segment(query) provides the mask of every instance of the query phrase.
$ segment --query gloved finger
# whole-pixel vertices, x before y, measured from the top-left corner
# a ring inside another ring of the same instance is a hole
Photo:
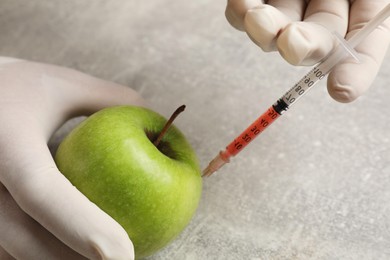
[[[66,107],[69,109],[73,108],[76,115],[88,115],[106,107],[121,105],[128,105],[147,106],[146,101],[134,90],[129,87],[117,84],[113,82],[106,81],[74,70],[69,70],[72,72],[64,71],[70,69],[64,69],[62,72],[64,76],[60,80],[66,79],[68,82],[69,91],[65,90],[68,94],[69,98],[67,103],[63,103],[61,107]],[[47,79],[47,84],[58,87],[58,78],[56,79],[51,76],[51,79]],[[56,76],[57,69],[51,74]],[[58,101],[64,100],[60,98]]]
[[[294,22],[289,24],[280,34],[277,41],[277,46],[280,53],[288,62],[294,65],[312,65],[318,62],[322,59],[335,47],[335,42],[331,32],[336,32],[343,36],[345,35],[348,24],[349,1],[345,0],[330,0],[326,1],[320,0],[311,0],[306,9],[303,22]]]
[[[268,1],[268,4],[259,6],[247,11],[244,20],[244,27],[250,39],[265,51],[277,51],[276,41],[279,35],[285,28],[289,24],[294,21],[300,21],[303,15],[305,4],[303,0],[282,1],[278,0],[271,1]]]
[[[339,33],[341,35],[345,35],[347,31],[348,26],[349,12],[349,0],[329,0],[325,1],[321,0],[311,0],[308,5],[305,12],[304,19],[305,22],[315,23],[321,25],[326,28],[330,31]]]
[[[226,18],[231,25],[235,28],[239,30],[244,31],[244,23],[243,25],[244,17],[245,15],[248,10],[258,6],[262,4],[264,2],[261,0],[228,0],[227,6],[226,7],[225,14]]]
[[[291,21],[301,21],[303,18],[305,12],[304,12],[306,8],[306,1],[304,0],[292,0],[288,1],[282,0],[270,0],[266,2],[268,3],[266,4],[273,6],[288,17],[289,17]]]
[[[361,63],[356,63],[351,59],[347,59],[336,66],[328,76],[328,93],[336,100],[344,103],[353,101],[361,95],[370,87],[376,76],[387,51],[390,41],[390,19],[387,19],[384,24],[376,29],[359,45],[354,49],[358,52]],[[346,38],[350,38],[359,29],[379,12],[383,8],[390,2],[388,1],[355,1],[351,7],[351,14],[349,27],[349,31]]]
[[[271,5],[261,5],[261,6],[254,8],[247,11],[244,19],[244,24],[245,30],[252,41],[259,46],[262,50],[267,52],[277,50],[276,41],[278,36],[283,29],[291,22],[290,18]]]
[[[1,136],[8,136],[7,144],[0,144],[3,149],[0,153],[2,159],[0,163],[1,168],[0,177],[2,182],[21,209],[33,218],[54,235],[71,248],[86,257],[94,259],[134,259],[134,253],[132,244],[127,234],[119,224],[90,201],[82,194],[58,171],[47,146],[45,137],[39,133],[41,125],[33,117],[25,118],[24,122],[14,122],[1,129]]]
[[[23,211],[19,207],[2,184],[0,182],[0,259],[29,259],[33,260],[38,259],[69,259],[80,260],[85,258],[68,247],[45,229]]]

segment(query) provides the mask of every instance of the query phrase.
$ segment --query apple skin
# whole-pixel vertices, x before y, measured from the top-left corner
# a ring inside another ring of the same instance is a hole
[[[152,111],[141,107],[123,106],[104,109],[92,115],[75,128],[61,143],[57,151],[55,158],[59,170],[88,198],[118,222],[127,232],[134,245],[136,259],[151,255],[171,242],[189,223],[197,208],[202,193],[202,180],[197,157],[192,148],[182,133],[173,124],[163,138],[158,148],[150,141],[155,139],[165,124],[167,119]]]

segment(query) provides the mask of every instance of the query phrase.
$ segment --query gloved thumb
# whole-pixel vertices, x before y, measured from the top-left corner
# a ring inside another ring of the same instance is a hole
[[[44,94],[49,97],[45,100],[44,109],[40,112],[43,114],[46,124],[44,129],[47,140],[51,137],[55,130],[59,128],[64,122],[73,117],[82,116],[87,116],[97,111],[107,107],[121,105],[125,105],[148,106],[147,102],[134,90],[128,87],[94,77],[75,70],[56,66],[36,63],[30,63],[32,67],[37,67],[33,73],[39,74],[41,86],[47,93]]]
[[[371,85],[376,77],[387,51],[390,41],[390,19],[387,19],[384,24],[375,29],[362,43],[358,45],[355,49],[359,55],[360,63],[356,63],[352,58],[344,61],[336,66],[329,75],[327,84],[329,94],[336,100],[345,103],[353,101],[365,92]],[[369,8],[356,8],[357,11],[365,10],[365,16],[361,14],[352,13],[351,18],[350,31],[347,35],[347,39],[351,37],[361,26],[362,22],[360,17],[372,17],[379,11],[373,8],[374,5],[369,4]]]
[[[293,21],[283,13],[273,6],[268,5],[264,5],[259,7],[251,9],[246,13],[244,22],[246,31],[251,39],[255,43],[265,51],[273,51],[278,50],[285,60],[294,65],[312,65],[324,57],[333,48],[335,43],[331,34],[325,27],[319,24],[310,22]]]
[[[231,25],[235,28],[239,30],[243,31],[245,30],[244,25],[244,18],[246,13],[249,9],[253,8],[262,4],[262,0],[228,0],[227,6],[226,7],[225,14],[226,18]]]

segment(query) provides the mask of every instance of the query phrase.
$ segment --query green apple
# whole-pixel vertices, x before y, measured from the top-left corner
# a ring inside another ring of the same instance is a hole
[[[92,115],[75,128],[61,143],[56,154],[56,163],[61,172],[87,197],[118,222],[127,232],[134,245],[136,258],[140,258],[154,253],[168,244],[186,227],[194,214],[201,196],[202,184],[200,169],[196,155],[184,136],[175,126],[170,127],[157,148],[152,142],[158,135],[166,123],[166,119],[153,111],[141,107],[123,106],[104,109]]]

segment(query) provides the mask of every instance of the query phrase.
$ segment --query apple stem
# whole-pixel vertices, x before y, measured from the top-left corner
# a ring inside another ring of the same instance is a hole
[[[181,105],[181,106],[177,108],[166,123],[156,140],[153,143],[157,148],[162,139],[166,133],[167,131],[170,127],[175,119],[180,113],[184,111],[186,106],[185,105]]]

